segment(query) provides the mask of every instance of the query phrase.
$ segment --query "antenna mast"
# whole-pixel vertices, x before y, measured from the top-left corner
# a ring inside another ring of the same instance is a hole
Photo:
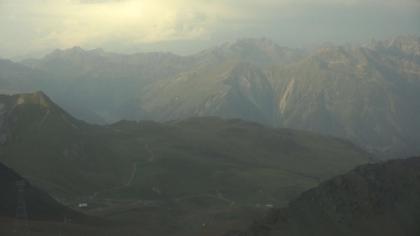
[[[28,217],[25,198],[25,193],[26,181],[24,180],[23,180],[16,181],[17,196],[16,215],[15,228],[14,232],[25,236],[29,235],[29,230]]]

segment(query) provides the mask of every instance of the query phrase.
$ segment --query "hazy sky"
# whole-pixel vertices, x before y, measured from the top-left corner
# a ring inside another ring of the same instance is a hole
[[[349,41],[367,41],[371,38],[386,38],[401,34],[420,34],[420,0],[0,0],[0,58],[22,57],[36,55],[57,48],[66,48],[76,46],[91,48],[101,47],[109,51],[128,52],[150,50],[190,53],[229,40],[245,37],[268,37],[282,45],[296,47],[328,41],[341,43]]]

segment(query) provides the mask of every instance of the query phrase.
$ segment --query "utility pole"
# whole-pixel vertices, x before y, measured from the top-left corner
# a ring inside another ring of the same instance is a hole
[[[30,235],[29,234],[29,230],[28,217],[26,205],[25,194],[26,181],[24,180],[18,180],[20,181],[16,181],[17,199],[16,212],[15,223],[15,227],[14,232],[19,235],[26,236]]]

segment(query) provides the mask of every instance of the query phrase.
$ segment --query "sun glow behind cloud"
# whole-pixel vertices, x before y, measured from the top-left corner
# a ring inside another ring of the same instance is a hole
[[[417,33],[413,28],[414,23],[406,24],[417,20],[420,24],[420,3],[416,0],[392,0],[388,1],[370,0],[227,0],[0,0],[0,57],[20,55],[30,52],[40,52],[56,48],[65,48],[77,45],[85,47],[105,47],[114,50],[122,50],[136,47],[136,45],[150,45],[176,42],[175,49],[184,41],[187,48],[191,42],[205,42],[229,40],[235,37],[243,37],[266,36],[278,39],[282,38],[284,42],[304,42],[310,39],[314,41],[328,39],[332,40],[347,38],[357,34],[361,27],[356,24],[362,23],[367,31],[358,33],[374,32],[369,37],[388,32],[392,29]],[[395,15],[389,16],[389,12]]]
[[[15,36],[17,41],[22,42],[26,39],[19,37],[30,34],[32,39],[26,46],[41,49],[49,46],[62,47],[70,47],[76,45],[100,45],[104,43],[121,40],[128,41],[132,43],[146,43],[173,40],[190,39],[206,37],[214,19],[223,14],[223,9],[217,9],[217,6],[210,4],[190,4],[186,1],[176,0],[169,2],[149,0],[102,1],[27,0],[0,2],[0,25],[4,27],[4,31],[0,29],[0,33],[4,34],[0,42],[10,40],[11,36]],[[12,45],[13,41],[1,43]],[[201,12],[204,6],[205,13]]]
[[[40,29],[45,37],[38,38],[46,43],[58,43],[58,46],[64,47],[89,43],[91,41],[116,40],[121,38],[125,38],[133,42],[150,42],[175,39],[180,38],[191,38],[199,36],[205,33],[204,26],[207,22],[200,22],[195,12],[178,9],[172,5],[150,0],[145,0],[141,1],[131,1],[81,4],[72,1],[68,2],[56,2],[47,4],[47,6],[34,11],[35,15],[39,15],[44,16],[46,20]]]

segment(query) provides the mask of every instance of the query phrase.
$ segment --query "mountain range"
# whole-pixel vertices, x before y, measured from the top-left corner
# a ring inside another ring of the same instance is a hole
[[[348,139],[381,157],[401,157],[419,153],[420,134],[415,131],[420,129],[420,92],[420,39],[414,36],[401,36],[390,40],[374,41],[362,46],[339,46],[329,45],[311,49],[294,49],[282,47],[267,39],[244,39],[222,45],[188,56],[180,56],[169,53],[140,53],[128,55],[105,52],[100,49],[86,50],[76,47],[65,50],[56,50],[40,59],[28,59],[18,63],[5,60],[0,61],[0,89],[3,93],[30,92],[36,90],[44,90],[61,106],[80,119],[99,124],[110,123],[123,119],[164,121],[179,120],[191,117],[216,116],[224,118],[238,118],[270,126],[305,130]]]

